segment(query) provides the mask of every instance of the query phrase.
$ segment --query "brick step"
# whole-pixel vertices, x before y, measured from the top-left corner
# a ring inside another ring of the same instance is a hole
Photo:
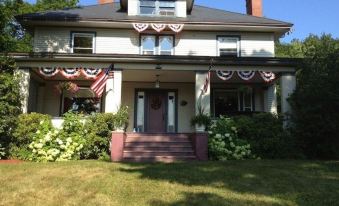
[[[162,136],[141,136],[139,137],[127,137],[125,141],[126,142],[191,142],[190,138],[186,137],[180,137]]]
[[[167,163],[179,161],[189,161],[196,160],[196,157],[192,155],[193,156],[189,155],[190,156],[156,156],[150,157],[138,156],[128,157],[123,159],[123,161],[128,162],[167,162]]]
[[[192,147],[150,147],[138,146],[136,147],[126,147],[124,148],[124,152],[157,152],[161,151],[170,152],[193,152],[193,151]]]
[[[190,141],[188,142],[143,142],[135,141],[133,142],[125,142],[125,147],[136,147],[140,146],[143,147],[192,147],[192,143]]]
[[[180,138],[182,137],[186,138],[184,137],[188,137],[192,134],[186,133],[172,133],[174,134],[168,133],[126,133],[126,136],[129,137],[143,137],[158,136],[165,137],[163,136],[172,137],[176,137]]]
[[[192,150],[190,151],[124,151],[123,153],[123,157],[132,157],[139,156],[146,157],[163,156],[174,156],[178,157],[183,156],[194,156],[194,152]]]

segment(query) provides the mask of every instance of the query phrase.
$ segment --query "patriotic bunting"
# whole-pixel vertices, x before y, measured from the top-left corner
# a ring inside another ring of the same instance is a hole
[[[166,27],[166,24],[151,24],[151,26],[155,31],[159,32],[163,31]]]
[[[139,33],[146,30],[149,26],[149,24],[141,23],[133,23],[133,26]]]
[[[233,77],[234,71],[227,71],[217,70],[216,73],[219,78],[225,81],[231,79]]]
[[[59,73],[60,72],[62,76],[68,79],[72,79],[77,78],[82,74],[86,79],[96,79],[101,72],[103,70],[99,68],[91,68],[93,67],[85,68],[77,67],[73,68],[51,67],[42,67],[40,68],[39,69],[39,73],[44,76],[49,78],[53,77]]]
[[[91,79],[92,77],[92,79],[97,77],[97,76],[101,71],[101,69],[97,68],[83,68],[81,71],[84,76],[89,79]]]
[[[173,31],[177,33],[181,32],[183,30],[184,26],[184,24],[171,24],[167,26]]]
[[[255,74],[255,71],[237,71],[238,76],[242,79],[246,81],[247,81],[253,78]]]
[[[274,80],[275,78],[275,74],[273,72],[269,72],[259,71],[260,74],[262,78],[265,82],[270,82]]]
[[[77,77],[80,76],[80,69],[78,68],[62,68],[60,72],[61,72],[61,73],[65,78],[72,79]]]
[[[59,71],[57,67],[43,67],[39,68],[39,73],[47,77],[52,77],[56,75]]]

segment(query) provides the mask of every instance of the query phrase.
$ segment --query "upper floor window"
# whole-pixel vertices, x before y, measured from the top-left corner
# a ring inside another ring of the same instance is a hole
[[[239,57],[240,55],[240,48],[239,37],[221,36],[220,36],[216,39],[218,39],[218,56],[226,56]]]
[[[151,15],[170,16],[174,16],[175,14],[175,0],[140,0],[140,8],[139,13],[142,15]]]
[[[173,55],[174,51],[174,37],[170,35],[142,35],[141,38],[141,54],[146,55]]]
[[[95,47],[94,49],[95,41],[95,34],[93,33],[72,33],[72,53],[76,53],[89,54],[95,53]]]

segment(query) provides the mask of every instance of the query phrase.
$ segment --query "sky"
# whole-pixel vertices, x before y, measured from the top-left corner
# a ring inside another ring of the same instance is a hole
[[[265,17],[288,22],[294,24],[293,31],[291,34],[287,35],[281,39],[284,42],[290,42],[293,38],[303,39],[311,33],[319,35],[323,33],[330,33],[334,38],[339,38],[339,0],[263,0],[263,12]],[[201,5],[214,8],[241,13],[246,13],[245,4],[245,0],[195,0],[195,4]],[[80,0],[80,5],[92,5],[97,3],[97,0]],[[26,1],[34,4],[35,0],[26,0]]]

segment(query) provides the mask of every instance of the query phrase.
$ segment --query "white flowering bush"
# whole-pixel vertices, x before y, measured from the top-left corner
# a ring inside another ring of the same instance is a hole
[[[251,159],[256,157],[252,153],[250,144],[246,141],[238,138],[237,129],[233,120],[225,117],[221,117],[220,119],[213,121],[209,129],[209,155],[211,159],[216,160],[236,160]]]
[[[6,153],[5,152],[5,148],[1,146],[3,145],[0,144],[0,158],[1,160],[4,156],[5,158]]]
[[[39,128],[33,138],[33,142],[28,147],[33,151],[29,160],[34,161],[42,162],[55,161],[60,161],[75,160],[80,158],[80,152],[83,147],[84,143],[84,139],[83,137],[85,134],[84,126],[80,119],[80,116],[72,113],[67,113],[64,117],[63,129],[59,130],[54,128],[50,128],[47,121],[42,120],[40,123]]]

